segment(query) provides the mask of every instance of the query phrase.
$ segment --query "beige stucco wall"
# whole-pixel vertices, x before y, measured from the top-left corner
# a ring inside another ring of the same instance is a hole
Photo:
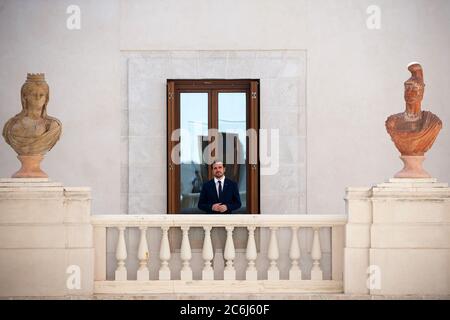
[[[306,102],[307,126],[307,213],[344,213],[344,190],[345,186],[368,185],[390,178],[401,166],[395,149],[384,129],[384,120],[390,114],[402,111],[404,107],[402,83],[409,77],[405,64],[415,59],[424,65],[426,88],[423,105],[443,119],[444,127],[433,148],[427,155],[426,167],[432,175],[442,181],[450,181],[449,101],[450,45],[448,34],[450,27],[450,3],[446,0],[426,1],[294,0],[272,1],[249,0],[215,1],[198,0],[184,1],[0,1],[0,119],[2,124],[20,110],[19,91],[27,72],[45,72],[51,89],[51,98],[48,113],[62,120],[64,127],[63,137],[45,159],[43,166],[53,180],[60,181],[69,186],[87,185],[92,187],[93,209],[95,214],[120,213],[121,114],[120,67],[121,51],[180,50],[306,50],[307,62]],[[1,139],[0,144],[0,176],[9,176],[19,166],[13,152]],[[64,12],[69,4],[80,5],[82,21],[81,30],[69,31],[65,26],[68,15]],[[369,30],[366,26],[366,7],[376,3],[381,9],[381,30]]]

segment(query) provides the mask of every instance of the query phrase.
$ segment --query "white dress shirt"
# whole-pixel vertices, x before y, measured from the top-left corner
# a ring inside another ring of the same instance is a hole
[[[224,184],[225,176],[223,176],[219,179],[218,180],[215,176],[214,179],[215,185],[216,187],[216,191],[219,199],[219,185],[218,181],[221,181],[222,190],[223,192]]]

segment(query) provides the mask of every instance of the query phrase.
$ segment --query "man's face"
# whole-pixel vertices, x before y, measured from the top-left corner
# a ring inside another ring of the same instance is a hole
[[[25,98],[27,103],[27,107],[32,110],[39,110],[43,107],[45,103],[47,98],[47,94],[46,90],[42,87],[40,86],[32,85],[28,92],[26,94]]]
[[[219,179],[224,175],[225,169],[222,162],[218,162],[213,165],[213,175],[218,179]]]
[[[413,103],[420,102],[423,98],[424,88],[421,86],[413,82],[409,82],[405,83],[405,88],[404,97],[406,102],[409,103]]]

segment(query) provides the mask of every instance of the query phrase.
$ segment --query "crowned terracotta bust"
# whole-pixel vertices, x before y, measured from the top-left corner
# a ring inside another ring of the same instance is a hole
[[[40,168],[40,163],[46,153],[53,148],[60,137],[62,128],[61,122],[57,119],[47,115],[47,105],[49,101],[49,87],[45,80],[44,74],[28,74],[27,79],[21,89],[21,95],[22,111],[6,122],[3,131],[3,136],[6,142],[13,148],[22,164],[21,169],[12,176],[17,178],[42,177],[48,177]]]
[[[430,176],[422,167],[422,163],[424,159],[424,155],[432,146],[442,126],[442,122],[437,116],[430,112],[421,110],[421,103],[423,98],[425,85],[423,78],[423,71],[421,65],[416,62],[408,64],[408,69],[411,73],[411,77],[404,83],[405,89],[404,96],[406,103],[406,109],[404,112],[392,115],[388,117],[385,124],[386,128],[396,147],[401,152],[401,158],[404,163],[404,168],[394,176],[397,178],[429,178]]]

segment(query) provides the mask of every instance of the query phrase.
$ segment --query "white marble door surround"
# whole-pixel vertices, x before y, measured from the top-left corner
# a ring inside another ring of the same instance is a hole
[[[279,128],[280,146],[279,171],[274,176],[261,176],[261,214],[307,214],[306,193],[306,50],[282,50],[278,51],[162,51],[122,52],[122,152],[122,214],[166,214],[166,79],[202,79],[209,78],[228,79],[251,78],[260,80],[260,127],[267,129]]]

